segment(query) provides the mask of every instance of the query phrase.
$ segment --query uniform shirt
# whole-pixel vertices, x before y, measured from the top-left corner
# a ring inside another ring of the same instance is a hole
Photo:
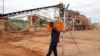
[[[59,36],[60,32],[56,29],[58,28],[53,27],[51,33],[51,42],[56,43],[59,41]]]

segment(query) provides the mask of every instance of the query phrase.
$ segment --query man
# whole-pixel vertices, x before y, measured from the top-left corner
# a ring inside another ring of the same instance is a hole
[[[54,27],[54,23],[52,22],[50,22],[50,27],[52,28],[51,33],[51,40],[48,53],[47,56],[50,56],[53,50],[54,56],[58,56],[57,53],[57,47],[56,49],[57,45],[57,42],[59,42],[59,37],[60,33],[57,29],[57,28]]]

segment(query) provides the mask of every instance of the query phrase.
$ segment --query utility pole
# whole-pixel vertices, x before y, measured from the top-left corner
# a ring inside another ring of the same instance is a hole
[[[2,9],[3,13],[2,11],[3,15],[3,18],[5,22],[4,29],[4,30],[8,30],[6,28],[7,19],[6,21],[4,15],[5,11],[4,13],[5,6],[4,2],[5,4],[4,0],[2,0]]]
[[[2,5],[3,9],[2,7],[3,14],[4,16],[4,0],[2,0],[3,4],[2,2],[3,7]]]

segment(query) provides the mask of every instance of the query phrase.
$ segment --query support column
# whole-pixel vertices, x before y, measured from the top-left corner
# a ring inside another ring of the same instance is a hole
[[[29,31],[33,31],[33,23],[32,18],[33,20],[32,13],[31,11],[30,22],[30,27]]]
[[[5,30],[5,20],[4,19],[0,19],[0,30]]]

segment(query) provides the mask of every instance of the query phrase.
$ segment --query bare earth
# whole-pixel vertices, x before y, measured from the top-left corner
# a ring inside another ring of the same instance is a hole
[[[49,33],[46,29],[42,28],[40,29],[39,29],[35,32],[12,32],[14,33],[5,32],[2,34],[3,36],[2,38],[0,34],[0,56],[46,56],[46,55],[48,51],[50,40],[50,31]],[[66,36],[64,40],[64,56],[100,56],[100,30],[90,30],[86,31],[71,31],[71,34],[70,32],[66,32]],[[62,41],[63,33],[61,33],[60,38],[60,43],[58,43],[58,47],[57,48],[58,52],[58,56],[62,56]],[[74,37],[81,52],[81,54],[78,50],[72,38],[73,35],[73,37]],[[72,34],[72,36],[70,35]],[[51,55],[53,56],[53,54]]]

